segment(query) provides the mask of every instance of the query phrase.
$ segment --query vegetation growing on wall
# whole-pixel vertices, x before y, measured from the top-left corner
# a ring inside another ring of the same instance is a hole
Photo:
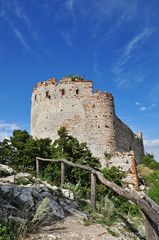
[[[85,79],[85,75],[84,74],[81,76],[80,77],[77,73],[75,76],[72,74],[68,74],[68,78],[69,76],[73,82],[74,81],[77,79],[77,80],[81,80],[81,81]]]

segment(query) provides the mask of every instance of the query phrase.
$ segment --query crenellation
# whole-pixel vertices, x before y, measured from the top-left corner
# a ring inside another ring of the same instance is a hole
[[[87,142],[87,144],[94,156],[99,157],[101,162],[102,167],[104,167],[106,163],[104,156],[104,152],[113,153],[117,151],[121,152],[128,152],[133,149],[138,162],[139,160],[139,156],[144,153],[142,137],[142,133],[140,132],[135,136],[131,129],[126,125],[116,116],[113,97],[111,93],[104,91],[102,95],[102,90],[96,90],[93,94],[93,82],[89,80],[76,80],[72,81],[71,78],[65,77],[57,83],[56,78],[51,78],[46,81],[38,83],[34,89],[32,95],[31,122],[31,134],[33,137],[40,138],[50,137],[54,142],[58,137],[57,132],[62,126],[66,127],[70,134],[77,138],[81,142]]]

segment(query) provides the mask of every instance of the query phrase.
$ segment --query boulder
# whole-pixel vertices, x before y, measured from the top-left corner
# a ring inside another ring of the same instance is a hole
[[[0,177],[0,218],[4,218],[7,213],[8,217],[16,219],[23,218],[23,215],[27,214],[32,215],[36,212],[37,206],[39,206],[45,198],[49,198],[48,205],[49,210],[47,214],[61,219],[65,217],[69,213],[82,217],[86,217],[86,214],[82,214],[77,209],[78,205],[75,199],[73,194],[70,190],[64,189],[61,190],[56,187],[51,185],[46,182],[42,182],[41,180],[34,178],[34,180],[30,174],[24,173],[20,173],[16,175],[16,177],[12,176],[6,177]],[[34,182],[24,185],[22,183],[18,186],[18,179],[23,179],[26,181],[32,179]],[[10,174],[14,174],[14,170],[10,168],[1,164],[0,169],[4,169],[10,173]]]
[[[13,170],[14,169],[6,165],[0,164],[0,177],[10,176],[11,175],[15,174],[15,171]]]

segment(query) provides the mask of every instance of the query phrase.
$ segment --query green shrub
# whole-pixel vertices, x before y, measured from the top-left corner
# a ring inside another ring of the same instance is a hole
[[[156,188],[159,184],[159,171],[155,171],[149,174],[149,175],[145,177],[146,183],[147,183],[149,187],[155,187],[156,185]]]
[[[104,157],[109,160],[112,158],[113,154],[107,153],[107,151],[104,152]]]
[[[154,156],[150,154],[145,154],[147,155],[142,156],[141,160],[141,164],[144,164],[145,166],[149,167],[152,162],[154,162]]]
[[[82,77],[77,74],[74,76],[72,75],[74,74],[68,74],[68,78],[69,76],[73,82],[74,81],[77,79],[83,81],[85,79],[85,75],[83,73],[83,77]]]
[[[10,176],[10,173],[9,172],[5,170],[1,170],[0,172],[0,176],[5,177]]]
[[[153,187],[149,190],[149,197],[158,204],[159,204],[159,178],[158,181],[158,185],[157,185]]]
[[[159,162],[153,161],[152,161],[149,166],[149,168],[155,170],[159,170]]]

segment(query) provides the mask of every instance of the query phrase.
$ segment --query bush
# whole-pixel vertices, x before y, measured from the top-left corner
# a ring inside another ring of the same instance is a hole
[[[153,161],[152,161],[149,166],[151,170],[152,169],[155,170],[159,170],[159,162]]]
[[[149,197],[158,204],[159,204],[159,178],[158,181],[158,185],[157,185],[153,187],[149,190]]]
[[[150,154],[145,154],[147,155],[142,156],[141,160],[141,164],[144,164],[144,166],[149,167],[152,162],[154,162],[154,156]]]

